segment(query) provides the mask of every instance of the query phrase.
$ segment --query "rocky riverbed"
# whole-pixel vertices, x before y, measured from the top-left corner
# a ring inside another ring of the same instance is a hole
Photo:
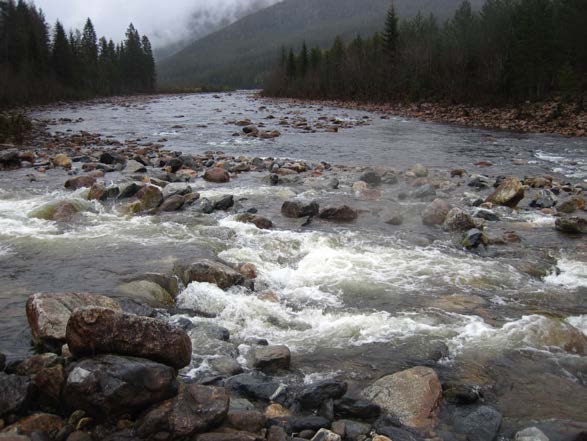
[[[37,133],[23,146],[2,146],[0,153],[0,257],[1,307],[0,437],[22,440],[118,440],[137,439],[370,441],[402,440],[579,440],[586,436],[587,266],[585,199],[585,144],[560,138],[516,137],[507,133],[481,133],[402,120],[386,121],[371,113],[319,106],[255,100],[247,93],[202,96],[117,99],[35,110]],[[438,144],[403,152],[387,141],[398,136],[409,147],[427,135]]]

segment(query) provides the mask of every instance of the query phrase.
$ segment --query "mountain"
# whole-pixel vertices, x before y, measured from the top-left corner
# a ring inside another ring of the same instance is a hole
[[[310,47],[315,46],[327,47],[331,44],[335,36],[339,35],[346,39],[352,38],[358,34],[367,35],[382,29],[391,0],[286,0],[240,19],[225,28],[196,41],[179,52],[161,61],[158,65],[158,79],[161,86],[189,86],[206,85],[248,88],[260,87],[264,76],[274,64],[282,47],[299,47],[304,40]],[[395,0],[395,7],[400,18],[412,17],[419,11],[435,14],[442,21],[451,16],[463,0]],[[473,7],[479,7],[484,0],[472,0]]]

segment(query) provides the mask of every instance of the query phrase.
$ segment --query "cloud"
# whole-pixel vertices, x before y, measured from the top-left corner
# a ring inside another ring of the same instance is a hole
[[[58,18],[67,29],[82,28],[87,17],[91,18],[99,36],[103,35],[116,41],[121,40],[129,23],[133,23],[140,33],[148,35],[156,48],[194,37],[200,37],[218,28],[219,24],[229,24],[253,9],[268,6],[280,0],[168,0],[164,1],[146,0],[34,0],[35,4],[44,11],[48,22],[53,25]]]

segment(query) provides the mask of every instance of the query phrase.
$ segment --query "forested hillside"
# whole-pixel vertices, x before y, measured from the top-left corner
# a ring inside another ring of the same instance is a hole
[[[39,8],[22,0],[1,0],[0,5],[0,106],[49,102],[61,99],[69,99],[126,93],[148,92],[154,90],[156,77],[151,45],[147,36],[141,37],[132,24],[128,28],[125,41],[117,44],[104,38],[98,40],[91,19],[87,20],[84,29],[67,32],[58,21],[51,30]]]
[[[432,15],[421,15],[403,20],[399,10],[390,8],[383,31],[368,39],[356,38],[348,45],[338,37],[327,51],[317,47],[309,51],[306,45],[299,51],[293,48],[283,52],[279,62],[266,83],[265,94],[273,96],[358,100],[375,102],[432,100],[450,102],[487,104],[547,99],[555,95],[574,100],[582,107],[587,88],[587,2],[583,0],[488,0],[478,13],[467,0],[447,23]]]
[[[328,47],[337,34],[348,41],[359,34],[368,37],[383,26],[390,0],[287,0],[248,16],[228,27],[199,40],[173,56],[161,61],[158,65],[158,76],[162,85],[187,86],[208,85],[242,87],[260,87],[265,76],[270,70],[282,46],[301,46],[302,39],[312,46]],[[427,14],[434,13],[442,20],[449,17],[459,5],[460,0],[395,0],[397,11],[404,17],[413,17],[420,10]],[[483,0],[474,0],[473,5],[479,7]]]

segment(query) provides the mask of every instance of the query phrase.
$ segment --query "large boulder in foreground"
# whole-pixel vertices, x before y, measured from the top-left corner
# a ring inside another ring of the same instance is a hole
[[[192,348],[191,340],[185,331],[162,320],[118,312],[107,308],[92,307],[78,309],[74,311],[67,325],[66,339],[70,352],[77,357],[87,356],[101,353],[127,355],[151,359],[181,369],[191,362]]]
[[[242,285],[244,282],[244,277],[238,272],[224,264],[207,259],[199,259],[189,264],[180,266],[176,268],[176,273],[185,284],[193,282],[203,282],[215,284],[222,289],[227,289],[236,285]]]
[[[396,418],[404,425],[413,429],[426,431],[433,428],[437,420],[437,408],[441,398],[441,384],[435,371],[430,368],[418,366],[407,370],[383,377],[367,388],[363,392],[364,397],[379,405],[383,411]]]
[[[115,418],[124,414],[135,414],[144,410],[150,406],[175,396],[178,389],[178,385],[174,368],[152,361],[139,358],[110,355],[100,355],[93,358],[84,359],[70,367],[63,393],[63,400],[69,410],[83,410],[89,415],[99,419]]]
[[[514,209],[520,201],[524,198],[524,189],[520,180],[514,177],[505,178],[498,187],[485,201],[498,205],[506,206]]]
[[[209,431],[222,423],[227,415],[229,407],[229,396],[225,389],[191,384],[193,385],[181,385],[178,395],[155,406],[144,415],[138,423],[137,435],[142,438],[148,438],[160,432],[166,432],[171,434],[173,439],[188,438],[194,434]]]
[[[43,346],[52,351],[59,350],[65,341],[66,337],[66,329],[67,323],[73,311],[78,308],[96,306],[121,311],[121,307],[117,301],[101,295],[88,293],[36,293],[29,297],[26,304],[26,313],[29,325],[31,330],[33,342],[37,345]]]

